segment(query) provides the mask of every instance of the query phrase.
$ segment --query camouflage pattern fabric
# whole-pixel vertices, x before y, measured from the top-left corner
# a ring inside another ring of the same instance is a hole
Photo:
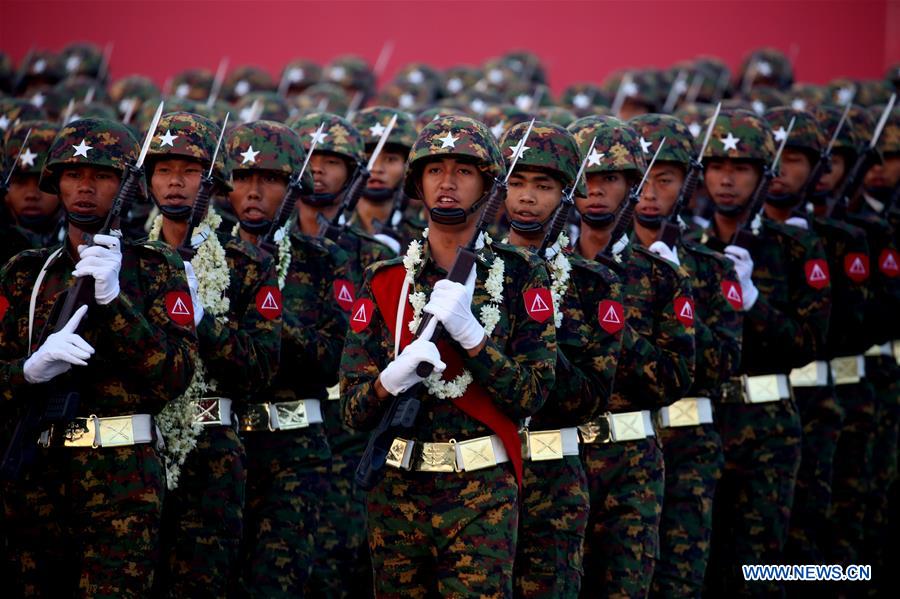
[[[267,72],[256,66],[247,65],[238,67],[228,74],[223,83],[221,93],[222,97],[230,102],[237,103],[252,92],[275,92],[276,84]]]
[[[541,121],[535,121],[530,134],[525,144],[525,149],[516,164],[516,169],[530,167],[548,171],[556,176],[564,188],[572,187],[581,163],[578,147],[572,134],[561,126]],[[529,121],[511,126],[499,141],[502,155],[509,165],[528,128]]]
[[[793,69],[790,61],[784,53],[774,48],[765,47],[754,50],[745,58],[739,70],[741,74],[740,81],[745,82],[752,87],[759,86],[767,86],[785,90],[789,88],[793,81]]]
[[[155,160],[168,157],[197,160],[208,169],[221,130],[218,125],[206,117],[188,112],[175,112],[165,114],[161,117],[156,134],[151,142],[146,161],[148,165],[147,172],[148,184],[152,176],[152,166]],[[216,158],[213,175],[219,185],[230,191],[230,175],[226,169],[225,152],[221,150]]]
[[[370,153],[379,141],[383,131],[393,116],[397,117],[395,124],[387,140],[387,144],[397,146],[407,151],[414,145],[418,135],[413,118],[408,112],[382,107],[371,107],[362,110],[354,115],[352,123],[362,137],[366,152]]]
[[[743,110],[727,110],[723,108],[716,120],[712,135],[702,158],[723,158],[755,160],[767,164],[775,154],[775,142],[771,130],[766,122],[749,111]],[[707,123],[703,124],[703,131],[707,127]]]
[[[582,153],[586,153],[593,138],[597,138],[595,149],[598,155],[588,163],[584,174],[614,171],[622,171],[633,177],[643,175],[646,165],[641,153],[638,134],[635,130],[622,121],[614,117],[589,116],[580,118],[568,127],[573,134]]]

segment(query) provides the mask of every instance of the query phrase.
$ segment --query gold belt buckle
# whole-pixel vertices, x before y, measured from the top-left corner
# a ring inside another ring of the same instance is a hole
[[[700,424],[699,403],[696,398],[684,398],[668,406],[668,418],[670,427],[696,426]]]
[[[831,363],[833,374],[835,384],[852,384],[859,383],[861,379],[859,367],[859,359],[855,356],[850,357],[844,357],[834,358]]]
[[[416,454],[414,470],[429,472],[457,472],[455,443],[451,441],[450,443],[423,443],[419,444],[420,449]]]
[[[582,443],[588,444],[601,443],[606,443],[611,442],[609,421],[604,417],[578,427],[581,437]]]
[[[527,443],[528,455],[532,461],[536,461],[555,460],[563,458],[562,436],[560,430],[549,430],[547,431],[528,431],[527,436]]]
[[[247,411],[242,418],[242,424],[241,429],[246,432],[250,432],[264,430],[267,428],[269,418],[268,413],[268,404],[252,404],[247,407]]]
[[[461,469],[468,471],[472,471],[496,466],[497,462],[490,436],[457,443],[462,460]]]
[[[818,371],[818,361],[814,361],[804,366],[791,370],[789,377],[792,385],[797,386],[812,387],[817,386],[819,382]]]
[[[286,402],[274,403],[280,430],[292,430],[309,427],[309,423],[306,411],[305,400],[299,400],[292,402]]]
[[[63,442],[64,447],[97,447],[96,442],[97,438],[96,434],[97,430],[96,423],[96,418],[92,416],[88,418],[76,418],[65,425],[65,432]]]
[[[782,400],[778,390],[778,380],[777,375],[762,375],[760,376],[747,377],[746,382],[745,380],[748,403],[761,403]]]
[[[403,459],[410,441],[396,437],[392,442],[391,446],[386,457],[386,464],[396,468],[405,469],[403,465]]]
[[[340,383],[337,383],[331,387],[327,387],[327,400],[332,401],[340,399]]]
[[[131,416],[125,416],[123,417],[117,417],[103,418],[98,420],[100,445],[103,447],[113,447],[134,445],[134,438],[133,421]]]
[[[644,426],[643,416],[641,412],[633,412],[635,413],[609,414],[611,435],[612,440],[617,441],[625,441],[645,439],[647,436]]]
[[[221,419],[220,402],[218,398],[203,398],[197,401],[199,413],[195,416],[195,422],[205,425],[209,424],[214,425],[219,425],[223,424]]]

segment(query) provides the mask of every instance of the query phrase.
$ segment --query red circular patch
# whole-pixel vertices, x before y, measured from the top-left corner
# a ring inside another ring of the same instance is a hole
[[[869,268],[870,267],[869,256],[864,253],[856,252],[852,252],[845,255],[844,260],[844,269],[847,277],[856,283],[860,283],[869,278]]]
[[[6,313],[10,305],[10,304],[6,297],[0,295],[0,320],[2,320]]]
[[[721,287],[723,295],[730,305],[736,310],[743,310],[743,305],[742,288],[738,283],[731,281],[722,281]]]
[[[177,291],[169,291],[165,297],[165,301],[167,312],[172,320],[178,324],[183,325],[193,324],[193,306],[189,292]]]
[[[806,279],[808,284],[815,289],[822,289],[828,286],[830,281],[830,276],[827,262],[823,259],[811,259],[806,261],[804,268]]]
[[[553,316],[553,311],[552,294],[547,288],[534,288],[525,292],[524,297],[526,311],[531,318],[541,324]]]
[[[610,334],[614,334],[620,331],[624,326],[624,310],[621,303],[613,300],[604,300],[599,303],[597,313],[598,321],[602,329]]]
[[[686,326],[693,326],[694,320],[694,306],[693,301],[689,298],[683,297],[679,297],[674,300],[675,316],[680,322]]]
[[[333,291],[335,299],[340,306],[346,311],[350,311],[355,301],[355,290],[352,282],[346,279],[336,279],[333,283]]]
[[[897,251],[892,248],[887,248],[882,251],[878,261],[880,270],[887,276],[892,278],[900,275],[900,260],[898,257]]]
[[[374,304],[369,298],[359,298],[353,305],[350,311],[350,326],[353,331],[358,333],[366,329],[371,322],[374,310]]]
[[[256,296],[256,306],[259,313],[268,320],[272,320],[278,318],[282,312],[282,296],[281,292],[277,287],[271,286],[263,286],[258,292]]]

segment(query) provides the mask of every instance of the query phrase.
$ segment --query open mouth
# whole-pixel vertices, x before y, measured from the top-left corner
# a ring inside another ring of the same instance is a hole
[[[645,208],[638,208],[637,210],[638,214],[651,217],[660,215],[660,209],[653,207],[649,207]]]
[[[540,215],[534,213],[530,211],[513,211],[512,214],[515,220],[523,222],[535,222],[541,220]]]
[[[375,178],[370,178],[367,183],[367,187],[371,189],[382,189],[387,188],[387,184],[383,180]]]
[[[81,214],[91,214],[95,213],[97,209],[97,205],[95,202],[84,200],[80,200],[72,204],[71,211]]]
[[[454,208],[459,207],[459,201],[452,196],[446,195],[440,195],[437,199],[437,208]]]
[[[256,207],[249,207],[242,210],[241,215],[244,220],[251,221],[265,219],[267,218],[267,214],[266,214],[260,209]]]

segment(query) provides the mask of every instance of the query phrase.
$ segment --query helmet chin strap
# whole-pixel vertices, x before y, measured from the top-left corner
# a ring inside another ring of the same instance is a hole
[[[654,230],[658,230],[661,226],[666,217],[658,214],[651,216],[643,215],[639,213],[635,213],[635,219],[640,225],[648,229]]]
[[[152,199],[155,205],[166,219],[177,222],[186,222],[191,216],[193,209],[192,205],[167,206],[160,203],[156,197],[151,195]]]
[[[718,204],[714,202],[715,210],[719,213],[727,217],[734,218],[739,216],[747,209],[747,205],[735,205],[727,206]]]
[[[551,212],[549,216],[542,221],[532,222],[519,221],[514,219],[510,219],[510,228],[520,234],[528,237],[540,235],[544,234],[545,228],[550,222],[554,216],[554,212]]]
[[[254,220],[252,221],[240,219],[239,223],[241,229],[250,234],[255,235],[260,235],[266,233],[271,227],[273,221],[269,219]]]
[[[485,193],[467,210],[460,208],[445,209],[443,208],[435,208],[429,209],[430,220],[439,224],[451,226],[464,224],[470,214],[474,214],[488,198],[489,193]]]
[[[607,229],[615,223],[616,217],[615,213],[596,214],[590,213],[584,213],[580,214],[582,221],[592,229],[603,230]]]
[[[68,222],[74,225],[84,232],[94,234],[98,232],[102,227],[106,220],[106,216],[90,215],[85,215],[72,212],[66,211],[66,218]]]
[[[384,203],[394,198],[397,190],[396,188],[388,188],[374,189],[366,187],[362,192],[362,197],[374,203]]]
[[[787,209],[792,208],[800,203],[802,199],[800,196],[791,193],[781,194],[768,193],[766,197],[765,202],[773,207],[781,209]]]

